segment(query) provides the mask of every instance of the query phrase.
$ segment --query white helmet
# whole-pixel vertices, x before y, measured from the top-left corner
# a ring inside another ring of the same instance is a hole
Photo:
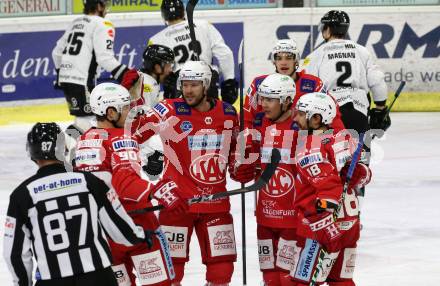
[[[317,114],[321,115],[322,119],[322,123],[327,125],[331,124],[336,115],[336,104],[334,100],[331,96],[324,93],[314,92],[316,93],[309,93],[304,95],[299,98],[296,105],[296,109],[306,113],[306,118],[309,120],[313,115]]]
[[[294,80],[291,77],[277,73],[275,73],[266,77],[261,83],[258,88],[258,95],[262,97],[272,98],[279,99],[281,104],[285,102],[287,98],[291,98],[292,101],[296,94],[296,88]]]
[[[284,39],[278,41],[273,48],[271,54],[271,58],[272,62],[275,62],[275,55],[282,52],[285,53],[290,53],[294,55],[295,56],[295,60],[299,62],[300,58],[300,52],[295,41],[291,39]]]
[[[180,70],[178,79],[177,84],[177,89],[181,90],[181,82],[185,80],[192,81],[202,81],[204,87],[209,89],[212,74],[211,70],[208,64],[202,61],[187,61]]]
[[[110,106],[114,108],[120,113],[123,107],[130,104],[131,99],[129,93],[126,88],[120,85],[113,83],[101,83],[94,88],[91,93],[90,98],[90,104],[92,112],[97,115],[101,116],[106,115],[107,110]]]

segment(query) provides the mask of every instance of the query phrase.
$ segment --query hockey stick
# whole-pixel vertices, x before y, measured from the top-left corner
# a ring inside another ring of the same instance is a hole
[[[394,98],[394,99],[390,105],[390,106],[387,111],[387,115],[388,115],[395,102],[401,93],[401,92],[403,89],[406,83],[406,81],[401,81],[401,82],[398,88],[395,93]]]
[[[357,148],[353,155],[347,174],[345,183],[343,187],[343,191],[341,197],[337,210],[333,214],[335,222],[341,209],[344,202],[346,193],[347,193],[350,181],[352,177],[357,164],[359,162],[364,143],[364,134],[360,132],[359,136],[359,140]],[[311,283],[310,281],[310,286],[316,286],[316,281],[320,272],[320,270],[318,266],[322,265],[325,256],[327,252],[324,249],[320,249],[317,265],[314,274],[313,272]]]
[[[244,150],[245,145],[243,133],[244,127],[244,79],[243,60],[244,42],[243,38],[239,46],[238,59],[238,64],[240,76],[239,85],[239,109],[240,119],[239,117],[240,123],[240,138],[239,142],[241,145],[241,150]],[[246,247],[246,222],[245,213],[246,207],[245,196],[244,192],[241,196],[241,210],[242,232],[242,261],[243,281],[243,285],[247,285],[247,270]],[[246,186],[242,182],[241,187],[243,188]]]
[[[222,198],[245,193],[258,191],[265,186],[273,175],[278,165],[281,158],[280,153],[278,149],[273,149],[271,157],[271,162],[267,166],[260,177],[255,183],[251,185],[246,187],[224,192],[209,195],[205,195],[188,199],[188,205],[191,205],[197,203],[207,202]],[[156,205],[158,206],[149,207],[141,209],[134,210],[127,212],[130,214],[140,214],[153,211],[164,209],[164,205]]]
[[[186,11],[189,28],[190,35],[191,41],[189,45],[190,50],[194,52],[192,60],[198,61],[201,52],[201,48],[196,39],[195,33],[194,26],[193,16],[194,10],[198,2],[198,0],[189,0],[186,7]]]
[[[401,81],[401,82],[394,95],[394,98],[387,111],[384,117],[384,118],[388,116],[394,104],[399,96],[400,96],[401,92],[406,84],[406,81]],[[372,139],[374,139],[377,135],[375,134],[373,134]]]

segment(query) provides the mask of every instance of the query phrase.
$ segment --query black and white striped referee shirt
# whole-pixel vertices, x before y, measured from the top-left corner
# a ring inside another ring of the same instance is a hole
[[[109,190],[108,186],[101,180],[89,173],[81,172],[67,172],[62,164],[53,164],[40,168],[35,175],[25,181],[11,193],[5,226],[4,247],[4,256],[9,268],[12,273],[14,285],[32,285],[33,255],[37,262],[37,279],[47,280],[66,277],[89,272],[111,266],[111,254],[106,238],[108,234],[114,241],[129,246],[144,241],[144,231],[135,225],[122,206],[114,190]]]

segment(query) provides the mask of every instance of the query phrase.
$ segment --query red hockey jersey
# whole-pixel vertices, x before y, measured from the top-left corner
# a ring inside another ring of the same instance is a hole
[[[261,157],[261,166],[263,170],[270,161],[272,149],[275,148],[279,149],[281,154],[281,160],[274,174],[271,178],[266,186],[258,192],[258,198],[256,214],[257,218],[257,223],[268,227],[283,228],[292,228],[296,227],[296,217],[294,209],[295,191],[294,183],[296,174],[294,166],[294,160],[297,136],[297,131],[295,131],[295,123],[292,118],[279,123],[275,123],[264,117],[264,113],[258,113],[254,122],[254,128],[260,130],[261,136],[260,151]]]
[[[180,197],[191,198],[203,195],[207,195],[226,191],[226,170],[231,155],[235,149],[238,126],[238,118],[235,108],[229,104],[216,99],[212,109],[206,112],[201,112],[187,105],[182,98],[176,99],[167,99],[157,104],[148,112],[137,119],[132,126],[133,133],[139,138],[139,142],[144,142],[155,133],[159,134],[164,145],[165,163],[164,177],[169,177],[178,184]],[[194,204],[190,208],[190,212],[197,213],[208,213],[229,211],[230,205],[228,197],[211,202]]]
[[[90,171],[105,181],[109,186],[113,186],[117,193],[124,207],[127,211],[152,206],[149,198],[150,192],[154,189],[154,185],[145,180],[140,177],[140,170],[139,145],[137,141],[128,134],[124,134],[124,129],[120,128],[108,128],[104,129],[96,128],[91,128],[82,135],[78,140],[75,155],[75,169],[82,171]]]
[[[329,132],[321,135],[307,135],[303,136],[299,135],[296,153],[296,169],[298,174],[295,179],[296,194],[295,201],[295,209],[298,213],[300,222],[304,217],[306,218],[316,214],[316,199],[321,199],[330,200],[339,204],[344,186],[339,175],[340,169],[349,161],[356,147],[356,143],[347,136],[341,133],[334,135]],[[340,230],[349,230],[358,220],[358,216],[359,210],[356,196],[352,190],[348,190],[338,216],[337,224],[346,226]],[[299,227],[298,232],[307,237],[311,230],[306,227]]]

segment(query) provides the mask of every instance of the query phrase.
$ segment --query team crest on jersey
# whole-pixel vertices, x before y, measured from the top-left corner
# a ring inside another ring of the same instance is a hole
[[[224,114],[227,115],[236,115],[236,111],[234,107],[231,105],[227,103],[223,102],[223,106]]]
[[[165,105],[161,103],[157,103],[153,108],[160,116],[162,116],[166,115],[169,111],[169,110]]]
[[[124,140],[118,140],[113,142],[112,145],[114,150],[117,151],[121,149],[138,149],[138,143],[135,141],[131,139],[126,139]]]
[[[184,102],[174,102],[174,105],[176,110],[176,114],[179,115],[191,115],[191,110],[189,106]]]
[[[304,168],[309,166],[315,164],[323,162],[323,158],[321,153],[313,153],[300,158],[299,158],[298,162],[299,162],[300,167]]]
[[[182,132],[185,132],[193,129],[193,126],[191,122],[189,121],[183,121],[180,126],[180,130],[181,128]]]
[[[278,166],[274,174],[270,180],[267,186],[263,189],[266,194],[271,197],[280,197],[286,195],[294,186],[294,178],[292,174],[287,170],[283,168],[279,167]]]
[[[210,153],[200,156],[193,161],[190,166],[190,175],[194,180],[204,184],[217,184],[224,181],[226,172],[227,163],[227,159],[223,155]]]
[[[309,93],[314,92],[314,91],[316,87],[316,82],[314,80],[308,79],[301,79],[300,82],[300,91],[305,93]]]

